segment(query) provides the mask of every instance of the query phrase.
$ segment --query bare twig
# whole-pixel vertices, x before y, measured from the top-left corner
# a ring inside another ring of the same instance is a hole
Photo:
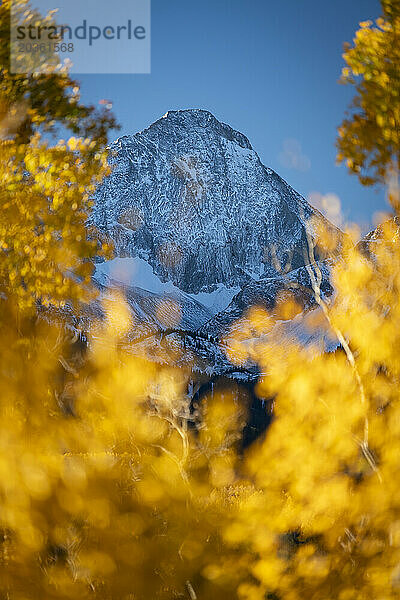
[[[308,252],[306,268],[309,274],[312,288],[316,302],[320,306],[325,317],[331,329],[335,334],[338,340],[343,348],[356,380],[360,395],[361,404],[366,404],[366,397],[364,388],[360,374],[358,370],[354,354],[351,349],[345,337],[338,327],[335,326],[330,317],[328,306],[322,297],[321,292],[322,275],[321,270],[315,258],[314,242],[309,229],[308,222],[305,226],[307,240]],[[368,434],[369,426],[367,415],[364,420],[364,438],[360,443],[360,447],[363,454],[371,468],[376,472],[380,482],[382,482],[382,477],[371,452],[368,443]]]

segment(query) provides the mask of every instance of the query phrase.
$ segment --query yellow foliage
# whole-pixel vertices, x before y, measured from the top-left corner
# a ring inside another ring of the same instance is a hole
[[[188,599],[295,600],[369,600],[398,598],[400,587],[400,497],[397,478],[400,474],[400,251],[398,231],[393,222],[381,228],[382,237],[370,245],[368,254],[353,246],[350,230],[332,272],[335,293],[329,304],[314,290],[324,319],[342,347],[330,355],[289,343],[265,342],[275,318],[292,318],[299,309],[289,296],[272,315],[254,307],[229,336],[230,357],[240,362],[256,358],[264,375],[258,386],[261,397],[274,397],[274,419],[266,435],[244,453],[239,445],[246,412],[233,390],[204,400],[197,420],[191,415],[185,393],[185,374],[172,364],[162,367],[130,353],[126,338],[132,323],[129,309],[121,295],[104,298],[104,320],[93,327],[85,353],[75,348],[61,315],[53,309],[91,298],[89,258],[98,252],[85,226],[91,193],[108,169],[103,152],[106,125],[92,137],[90,116],[81,105],[78,114],[89,119],[84,136],[72,126],[73,138],[51,145],[39,131],[68,121],[71,105],[67,91],[72,86],[74,98],[79,92],[69,78],[11,76],[6,69],[1,101],[0,270],[0,597],[10,600],[70,600],[88,598],[124,600]],[[387,1],[377,31],[370,22],[363,23],[355,43],[379,50],[397,24],[394,2]],[[387,91],[387,77],[372,70],[365,79]],[[0,6],[0,24],[4,30],[9,1]],[[35,101],[47,89],[52,100],[48,105]],[[353,75],[363,73],[361,65],[349,61]],[[386,122],[373,113],[374,127],[384,127]],[[19,105],[27,89],[27,107]],[[39,304],[48,304],[53,311],[45,312]],[[344,128],[342,140],[351,134]]]
[[[131,322],[123,297],[105,298],[106,321],[96,329],[85,358],[65,386],[65,353],[69,346],[59,326],[30,320],[23,323],[23,338],[3,309],[3,332],[7,342],[0,357],[0,521],[1,525],[0,590],[10,598],[174,598],[284,598],[397,598],[399,589],[400,529],[400,498],[398,490],[400,443],[399,364],[400,332],[400,250],[394,228],[388,224],[368,256],[349,246],[332,270],[337,294],[326,308],[329,325],[343,337],[347,349],[324,355],[290,344],[253,347],[265,376],[259,385],[262,396],[275,396],[275,418],[265,437],[242,455],[237,447],[245,414],[234,393],[217,394],[204,404],[198,430],[190,429],[182,389],[182,374],[130,355],[120,342]],[[265,312],[250,310],[247,323],[251,332],[260,336],[271,324]],[[245,338],[237,340],[245,356],[248,351]]]
[[[344,55],[346,66],[342,71],[342,83],[355,85],[356,95],[352,102],[349,116],[345,118],[339,129],[337,144],[339,162],[345,162],[350,172],[356,174],[363,184],[386,183],[393,172],[397,174],[400,167],[400,80],[398,76],[400,61],[400,12],[398,0],[384,0],[382,4],[383,8],[383,16],[377,19],[375,23],[371,20],[360,23],[360,28],[356,33],[353,46],[346,44]]]

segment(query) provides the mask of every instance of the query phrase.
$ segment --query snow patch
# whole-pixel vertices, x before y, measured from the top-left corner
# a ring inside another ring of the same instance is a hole
[[[103,285],[107,285],[110,279],[125,286],[136,287],[158,294],[169,294],[182,295],[189,297],[198,302],[211,311],[214,315],[223,310],[228,306],[235,295],[240,291],[240,287],[228,288],[221,283],[213,292],[202,292],[195,294],[190,294],[183,292],[171,282],[162,282],[154,272],[150,264],[138,257],[132,258],[116,258],[96,265],[94,279]]]
[[[242,289],[239,287],[228,288],[222,284],[218,284],[217,289],[209,293],[205,292],[201,292],[197,294],[187,294],[197,301],[216,314],[225,309],[230,303],[234,297]]]

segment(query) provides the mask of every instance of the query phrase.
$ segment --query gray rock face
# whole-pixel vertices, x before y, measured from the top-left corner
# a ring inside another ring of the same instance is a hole
[[[113,172],[97,192],[91,222],[114,240],[116,257],[140,257],[147,261],[161,281],[170,281],[185,293],[212,292],[219,283],[231,288],[274,277],[279,274],[279,265],[297,269],[305,264],[304,251],[306,244],[305,222],[313,215],[324,218],[273,171],[265,167],[245,136],[219,121],[209,112],[201,110],[170,111],[143,132],[119,138],[110,146],[110,161],[114,167]]]
[[[277,323],[273,335],[315,344],[320,337],[326,349],[325,330],[316,334],[307,332],[302,316],[315,306],[307,264],[308,241],[314,236],[308,219],[314,217],[341,237],[341,233],[273,171],[265,167],[245,136],[219,121],[209,112],[201,110],[171,111],[142,132],[119,138],[110,146],[109,157],[114,171],[97,191],[91,222],[114,242],[116,259],[96,267],[95,281],[103,295],[113,286],[122,287],[135,320],[135,329],[131,336],[132,350],[148,354],[152,360],[164,361],[173,355],[175,363],[207,375],[238,373],[227,357],[224,338],[251,306],[259,305],[274,313],[277,299],[289,294],[298,302],[303,313],[291,321]],[[329,261],[322,260],[323,254],[317,247],[314,254],[323,274],[321,292],[327,296],[332,290],[329,283]],[[256,377],[257,365],[251,364],[242,367],[240,377]],[[115,261],[124,263],[122,276],[112,270]],[[90,329],[91,315],[87,315],[85,322]]]

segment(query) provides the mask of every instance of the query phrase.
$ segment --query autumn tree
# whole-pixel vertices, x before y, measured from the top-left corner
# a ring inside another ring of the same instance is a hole
[[[355,85],[355,96],[348,115],[339,129],[339,135],[337,143],[338,153],[338,161],[345,161],[350,171],[358,176],[362,184],[369,185],[376,183],[386,184],[393,173],[397,175],[400,168],[400,78],[399,64],[400,60],[400,5],[398,0],[387,0],[382,3],[383,15],[374,22],[370,20],[360,23],[360,28],[356,33],[353,45],[345,45],[344,57],[346,64],[342,73],[342,83]]]
[[[265,374],[258,383],[259,394],[275,397],[274,421],[266,434],[242,456],[238,447],[245,416],[234,389],[204,400],[197,414],[191,414],[186,393],[187,373],[178,368],[179,349],[163,367],[132,351],[130,334],[135,325],[126,301],[114,292],[102,300],[104,318],[92,323],[83,369],[65,355],[65,324],[36,309],[46,304],[59,309],[65,302],[78,304],[92,296],[90,257],[101,250],[85,227],[92,191],[108,170],[104,149],[107,129],[115,124],[106,113],[99,116],[79,102],[79,86],[63,72],[37,76],[10,74],[7,45],[2,47],[1,232],[0,449],[0,596],[8,600],[97,598],[103,600],[207,599],[276,600],[370,600],[398,598],[400,583],[399,423],[400,275],[399,233],[393,221],[381,227],[381,236],[370,246],[368,256],[346,236],[341,254],[331,272],[335,291],[328,304],[318,288],[319,272],[310,245],[308,267],[318,307],[315,313],[338,343],[338,352],[325,354],[290,340],[273,342],[274,316],[253,308],[226,339],[230,359],[239,363],[250,355]],[[394,138],[369,137],[380,113],[365,98],[365,134],[357,110],[341,135],[348,160],[360,157],[360,168],[372,168],[372,177],[385,179],[393,157]],[[360,31],[384,41],[398,15],[397,3],[385,1],[385,19],[376,32],[369,24]],[[371,61],[394,62],[392,43],[367,48]],[[0,6],[1,32],[9,31],[9,1]],[[392,82],[380,83],[388,93],[397,86],[397,72],[386,67]],[[50,141],[59,128],[74,136],[66,141]],[[398,115],[399,96],[393,95],[390,111]],[[60,364],[69,377],[68,388],[60,374]],[[354,121],[357,143],[352,146]]]
[[[261,393],[276,394],[275,419],[264,441],[252,449],[247,460],[248,475],[262,494],[247,498],[241,503],[242,519],[226,532],[227,539],[234,543],[246,537],[252,545],[255,561],[251,569],[254,581],[243,582],[239,589],[241,597],[251,600],[266,598],[365,600],[397,598],[399,593],[400,543],[399,537],[400,507],[398,490],[399,422],[399,323],[400,252],[398,223],[393,219],[382,225],[372,242],[357,245],[351,227],[339,258],[331,271],[335,294],[329,301],[322,298],[319,287],[319,270],[309,246],[310,264],[308,268],[319,308],[314,318],[322,319],[339,344],[336,352],[323,354],[316,348],[306,349],[295,343],[245,346],[233,335],[231,350],[240,360],[249,352],[267,374],[259,383]],[[388,0],[382,3],[384,16],[373,23],[362,23],[353,47],[348,46],[344,55],[347,65],[342,77],[357,87],[351,113],[340,128],[338,142],[339,156],[365,185],[388,182],[399,169],[400,62],[399,29],[399,2]],[[399,205],[398,187],[392,186],[388,197],[396,211]],[[329,233],[321,231],[320,236],[329,244]]]
[[[124,299],[111,296],[103,300],[104,321],[94,324],[83,365],[70,352],[75,334],[61,309],[67,304],[79,313],[96,292],[91,283],[92,258],[109,252],[85,226],[94,190],[109,170],[105,148],[108,131],[116,125],[109,112],[100,112],[79,102],[79,86],[56,62],[48,64],[44,73],[14,74],[10,68],[10,0],[0,5],[0,29],[4,42],[0,51],[1,78],[0,203],[0,331],[0,597],[10,599],[77,598],[169,598],[179,595],[213,595],[212,565],[222,546],[220,526],[229,516],[230,499],[224,489],[235,480],[237,430],[240,417],[232,394],[203,415],[204,428],[197,436],[190,434],[188,420],[193,420],[184,391],[186,375],[171,367],[162,368],[130,354],[127,334],[134,325]],[[39,17],[26,0],[12,0],[23,17],[31,21]],[[243,570],[238,570],[221,589],[221,597],[230,598]],[[226,548],[226,556],[238,554]]]
[[[91,239],[85,226],[93,191],[108,171],[104,150],[109,129],[116,126],[114,119],[107,111],[99,111],[80,102],[79,85],[69,77],[67,70],[49,66],[45,73],[14,74],[10,69],[10,9],[27,14],[33,19],[35,15],[25,0],[5,0],[0,7],[0,32],[2,39],[0,54],[0,117],[1,153],[0,200],[1,204],[0,223],[0,245],[2,257],[0,269],[0,288],[7,297],[12,296],[23,310],[39,301],[46,304],[78,300],[90,286],[91,264],[87,259],[102,251],[97,242]],[[68,140],[56,139],[60,132],[73,135]]]

